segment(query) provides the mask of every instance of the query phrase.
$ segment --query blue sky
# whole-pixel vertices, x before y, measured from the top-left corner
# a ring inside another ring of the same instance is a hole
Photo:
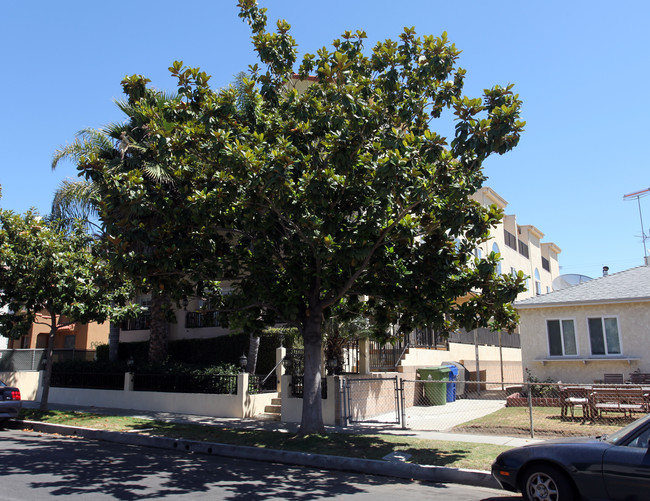
[[[467,70],[465,94],[476,98],[484,88],[512,82],[524,103],[523,117],[528,123],[519,146],[507,155],[490,159],[485,165],[489,185],[509,202],[506,212],[517,214],[518,224],[533,224],[564,251],[560,255],[561,272],[600,276],[604,264],[618,271],[642,264],[644,255],[637,202],[625,202],[622,195],[649,187],[648,161],[643,151],[648,142],[650,18],[650,1],[509,1],[493,2],[460,0],[392,1],[368,0],[313,2],[293,0],[264,0],[270,20],[287,19],[302,55],[329,44],[345,30],[366,30],[368,51],[379,39],[397,38],[404,26],[414,26],[419,35],[448,33],[449,38],[462,52],[459,64]],[[27,0],[20,2],[3,2],[0,20],[0,95],[4,96],[0,126],[0,206],[22,213],[32,206],[47,214],[54,190],[63,179],[77,176],[74,166],[65,163],[52,173],[50,166],[54,149],[72,140],[77,130],[123,120],[112,100],[121,98],[120,82],[125,75],[143,74],[158,88],[174,90],[174,82],[167,69],[175,59],[207,71],[215,88],[229,84],[234,75],[255,61],[248,28],[237,16],[236,0],[116,0],[109,2]],[[647,234],[650,230],[650,197],[640,200]]]

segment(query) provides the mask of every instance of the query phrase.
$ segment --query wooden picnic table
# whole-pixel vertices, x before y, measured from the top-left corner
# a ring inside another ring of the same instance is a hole
[[[583,385],[579,386],[575,385],[565,385],[560,387],[561,418],[567,418],[567,411],[570,410],[572,419],[574,416],[574,408],[577,406],[581,406],[583,411],[583,423],[586,419],[591,417],[591,410],[592,408],[589,397],[592,390],[592,386]]]
[[[650,412],[650,388],[637,385],[622,385],[602,387],[593,387],[589,395],[589,413],[592,418],[602,417],[603,413],[609,413],[614,412],[623,413],[624,417],[628,415],[630,416],[634,413],[646,413]]]

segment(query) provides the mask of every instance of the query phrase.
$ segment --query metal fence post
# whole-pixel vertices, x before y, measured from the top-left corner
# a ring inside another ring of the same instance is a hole
[[[349,410],[350,386],[349,379],[345,379],[343,386],[343,410],[344,414],[342,422],[344,427],[349,426],[350,419]]]
[[[402,429],[407,429],[406,418],[405,404],[404,381],[402,378],[400,381],[400,391],[401,413],[401,423]]]
[[[534,438],[534,424],[533,415],[532,394],[532,386],[528,384],[528,402],[530,421],[530,430],[531,438]]]

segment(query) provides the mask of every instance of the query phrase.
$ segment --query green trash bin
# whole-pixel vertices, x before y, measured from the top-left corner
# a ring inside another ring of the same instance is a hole
[[[428,384],[424,382],[424,394],[430,405],[445,405],[447,400],[447,384],[437,383]],[[444,381],[449,381],[450,368],[446,366],[439,366],[437,367],[423,368],[417,369],[418,376],[421,380]]]

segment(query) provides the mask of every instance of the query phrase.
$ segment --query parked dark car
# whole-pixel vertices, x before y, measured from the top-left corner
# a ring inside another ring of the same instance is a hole
[[[608,436],[556,439],[531,444],[506,451],[498,456],[492,466],[492,474],[504,489],[514,492],[521,491],[525,500],[536,501],[615,501],[622,500],[629,501],[650,499],[650,413]]]
[[[22,407],[21,395],[19,388],[7,386],[4,382],[0,381],[0,422],[17,417]]]

